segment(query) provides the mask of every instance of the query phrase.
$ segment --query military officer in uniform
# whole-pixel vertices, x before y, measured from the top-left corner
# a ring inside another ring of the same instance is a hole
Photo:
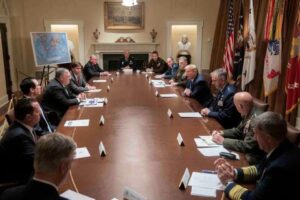
[[[236,126],[240,123],[241,119],[240,115],[237,111],[234,105],[233,101],[233,97],[236,92],[236,90],[235,86],[229,84],[227,80],[227,73],[225,69],[221,68],[220,68],[218,69],[217,69],[211,73],[212,84],[218,89],[218,93],[216,97],[209,108],[205,108],[201,110],[201,114],[204,115],[214,118],[226,129],[235,127]]]
[[[152,69],[154,73],[158,74],[162,74],[167,71],[168,67],[167,63],[161,58],[159,56],[157,51],[153,51],[151,55],[152,55],[152,57],[148,64],[147,68],[151,68]]]
[[[236,151],[241,152],[246,154],[246,158],[249,164],[256,164],[260,162],[265,154],[261,149],[260,151],[257,141],[255,140],[253,130],[251,126],[251,121],[253,121],[256,115],[253,110],[253,99],[250,93],[246,92],[239,92],[234,95],[234,104],[237,110],[241,115],[243,119],[240,124],[236,127],[231,129],[226,129],[222,131],[218,131],[214,130],[212,133],[214,143],[215,142],[218,144],[222,144],[225,148]]]
[[[137,69],[134,59],[135,58],[131,56],[129,52],[129,50],[124,50],[124,56],[120,59],[120,63],[119,68],[121,70],[125,68],[125,69],[129,69],[130,68],[134,70],[135,70]]]

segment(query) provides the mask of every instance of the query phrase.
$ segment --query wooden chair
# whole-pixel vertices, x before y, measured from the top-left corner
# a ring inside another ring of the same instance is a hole
[[[299,147],[300,147],[300,130],[291,125],[292,124],[287,123],[287,129],[288,133],[287,134],[287,138],[294,144]]]
[[[267,111],[269,106],[269,104],[259,99],[253,97],[254,111],[256,114],[257,115],[261,114],[262,113]]]

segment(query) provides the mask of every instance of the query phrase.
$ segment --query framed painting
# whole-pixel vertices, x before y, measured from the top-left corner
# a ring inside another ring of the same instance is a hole
[[[138,5],[130,7],[122,6],[122,2],[104,2],[104,19],[105,29],[108,30],[139,30],[144,29],[144,15],[145,17],[144,8],[144,2],[139,2]]]

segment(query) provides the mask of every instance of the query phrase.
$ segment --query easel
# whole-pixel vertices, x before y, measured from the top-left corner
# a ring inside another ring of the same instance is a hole
[[[49,75],[54,71],[50,71],[50,68],[55,68],[55,69],[57,68],[49,65],[46,66],[43,66],[42,76],[41,77],[40,86],[41,86],[43,85],[43,81],[44,81],[44,86],[46,87],[49,82]]]

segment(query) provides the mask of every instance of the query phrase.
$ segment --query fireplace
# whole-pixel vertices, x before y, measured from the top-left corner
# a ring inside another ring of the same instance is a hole
[[[103,69],[107,71],[112,71],[117,70],[120,64],[120,58],[123,57],[123,54],[113,54],[109,53],[111,54],[103,54]],[[147,64],[149,59],[149,55],[144,53],[145,54],[134,53],[133,54],[129,54],[133,57],[134,57],[135,63],[137,67],[137,69],[141,69]]]

